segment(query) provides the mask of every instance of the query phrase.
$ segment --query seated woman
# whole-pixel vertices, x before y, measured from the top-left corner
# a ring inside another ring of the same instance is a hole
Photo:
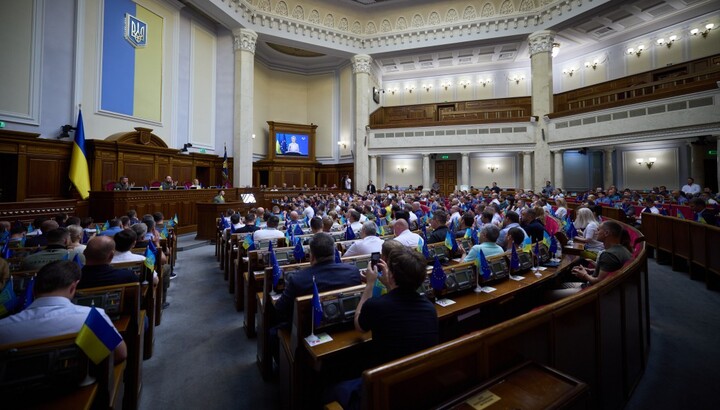
[[[560,219],[565,219],[567,215],[567,203],[565,199],[563,198],[557,198],[555,201],[557,208],[555,212],[556,217]]]
[[[577,216],[574,222],[575,227],[582,236],[577,236],[573,239],[578,242],[585,243],[585,250],[582,254],[583,257],[588,259],[595,260],[600,252],[604,250],[603,243],[598,238],[598,224],[592,212],[589,208],[579,208],[577,211]]]

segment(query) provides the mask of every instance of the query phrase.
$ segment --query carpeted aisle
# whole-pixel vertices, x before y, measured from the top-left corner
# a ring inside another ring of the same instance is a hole
[[[242,328],[243,312],[236,312],[225,282],[214,256],[214,246],[206,245],[198,248],[179,252],[176,267],[178,278],[171,282],[168,299],[171,305],[164,311],[162,323],[156,330],[155,350],[152,359],[143,362],[143,389],[140,404],[140,409],[240,409],[277,408],[277,383],[265,383],[260,376],[255,361],[256,339],[248,339]]]
[[[140,409],[275,409],[279,404],[277,382],[265,383],[260,376],[255,361],[256,339],[247,339],[242,328],[242,312],[236,312],[214,255],[214,246],[206,246],[179,252],[176,268],[179,277],[172,282],[168,298],[171,305],[164,313],[162,325],[156,331],[155,352],[153,358],[143,363],[143,390]],[[706,290],[704,283],[690,280],[686,273],[674,272],[668,267],[659,265],[650,258],[651,352],[644,376],[627,406],[628,409],[720,409],[720,292]]]

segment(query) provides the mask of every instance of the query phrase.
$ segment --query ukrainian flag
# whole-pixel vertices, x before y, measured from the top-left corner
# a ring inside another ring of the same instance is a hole
[[[158,122],[162,122],[163,48],[163,18],[155,13],[131,0],[104,0],[102,51],[102,76],[101,109],[107,111]],[[127,36],[133,33],[139,37]]]
[[[89,197],[90,185],[89,169],[85,147],[85,141],[83,121],[81,110],[78,117],[71,157],[69,176],[70,179],[78,191],[82,199],[86,199]]]
[[[103,360],[122,342],[122,338],[112,326],[103,317],[93,305],[86,320],[76,338],[75,342],[95,364],[99,364]]]

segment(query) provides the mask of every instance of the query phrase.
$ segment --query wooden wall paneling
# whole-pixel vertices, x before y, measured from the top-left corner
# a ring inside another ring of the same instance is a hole
[[[624,372],[622,360],[617,360],[623,356],[623,341],[622,334],[623,330],[621,320],[604,320],[597,318],[596,320],[600,323],[599,332],[599,344],[602,348],[599,353],[601,364],[598,377],[599,392],[595,392],[594,397],[598,398],[601,402],[598,407],[604,409],[616,409],[621,408],[624,401]],[[620,288],[616,287],[601,295],[597,307],[596,316],[619,318],[623,315],[621,302],[622,294]]]
[[[139,162],[134,159],[130,160],[126,160],[124,170],[121,174],[127,176],[130,182],[135,184],[137,186],[142,186],[144,187],[148,186],[149,182],[154,179],[154,165],[151,160],[151,159],[145,162]]]
[[[104,159],[101,163],[102,170],[100,180],[100,190],[106,190],[105,184],[109,181],[117,181],[120,175],[119,176],[116,169],[116,163],[109,159]]]
[[[623,294],[624,312],[624,346],[625,386],[625,391],[626,397],[630,396],[640,378],[645,367],[644,359],[643,338],[642,317],[643,313],[640,301],[640,275],[636,275],[625,282],[621,287]]]
[[[692,264],[699,266],[706,269],[708,266],[709,255],[714,254],[711,252],[706,252],[706,234],[704,226],[698,223],[690,223],[690,246],[692,249]],[[711,246],[717,246],[716,242],[715,244],[711,244]],[[694,273],[694,270],[690,271]]]
[[[549,317],[533,323],[526,323],[522,326],[488,338],[487,342],[488,366],[489,374],[493,375],[498,374],[505,370],[528,360],[532,360],[538,363],[552,366],[553,353],[551,347],[552,340],[551,335],[551,322]]]
[[[672,226],[671,231],[673,246],[673,269],[675,269],[675,264],[679,258],[685,259],[688,263],[691,259],[692,250],[690,244],[690,224],[688,221],[677,218],[672,218],[671,221]]]
[[[708,288],[717,289],[720,282],[720,259],[717,255],[713,256],[717,249],[718,243],[720,243],[720,228],[703,224],[702,226],[705,230],[706,233],[705,238],[705,250],[707,257],[707,262],[706,283]]]
[[[554,363],[553,368],[584,381],[591,386],[597,385],[597,364],[595,360],[599,347],[597,343],[595,312],[595,300],[590,300],[584,305],[566,309],[557,312],[554,319],[555,344],[554,349]],[[582,344],[578,340],[585,340]]]
[[[26,171],[28,180],[28,188],[26,198],[38,199],[45,198],[49,199],[59,197],[63,187],[68,185],[63,182],[68,179],[68,165],[67,161],[60,161],[50,158],[30,158],[27,163]]]

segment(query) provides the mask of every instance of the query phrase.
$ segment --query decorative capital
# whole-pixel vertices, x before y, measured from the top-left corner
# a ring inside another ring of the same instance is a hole
[[[463,157],[468,157],[469,155],[469,153],[467,152],[462,152],[461,155]]]
[[[354,74],[364,73],[369,74],[371,73],[371,66],[372,58],[368,55],[363,54],[359,54],[352,57],[352,70]]]
[[[255,52],[255,47],[258,36],[257,33],[252,30],[246,29],[239,29],[233,30],[234,44],[234,51],[248,51],[254,54]]]
[[[543,30],[531,34],[528,38],[529,46],[529,50],[530,56],[543,52],[552,52],[554,41],[555,32],[548,30]]]
[[[430,154],[424,153],[422,155],[423,160],[424,159],[429,158]]]

